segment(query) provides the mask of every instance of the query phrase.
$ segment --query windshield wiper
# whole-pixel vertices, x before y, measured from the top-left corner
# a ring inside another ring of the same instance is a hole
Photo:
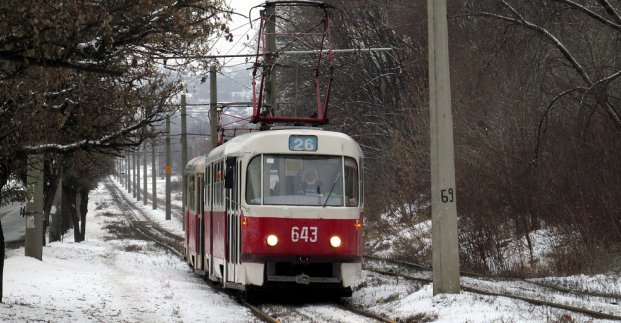
[[[340,170],[336,177],[330,190],[323,205],[324,209],[326,207],[327,203],[332,192],[334,188],[337,181],[341,174]]]

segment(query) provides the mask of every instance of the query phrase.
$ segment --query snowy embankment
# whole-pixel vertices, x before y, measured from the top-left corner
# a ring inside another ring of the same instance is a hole
[[[0,304],[0,322],[44,321],[58,322],[257,322],[253,315],[229,296],[211,288],[201,279],[194,276],[184,262],[153,244],[142,240],[127,229],[119,210],[111,199],[109,192],[102,186],[91,193],[85,243],[72,243],[72,233],[65,235],[65,241],[52,243],[43,249],[43,262],[24,256],[24,248],[10,250],[5,263],[3,304]],[[464,291],[456,295],[433,295],[432,285],[395,277],[363,271],[364,281],[348,301],[359,306],[395,319],[407,321],[460,322],[547,322],[551,321],[606,322],[582,315],[503,297],[487,296]],[[594,279],[583,277],[563,277],[564,286],[579,284],[583,290],[603,290],[595,286],[606,285],[609,292],[621,290],[621,281],[609,277]],[[312,314],[307,322],[349,322],[335,313],[328,316],[322,306],[317,309],[311,305],[298,305]],[[152,210],[138,201],[137,206],[170,230],[182,235],[180,220],[165,221],[162,209]],[[462,283],[474,284],[470,280],[462,278]],[[548,278],[556,282],[560,278]]]
[[[0,322],[46,321],[53,322],[173,322],[198,320],[213,322],[254,321],[252,314],[229,297],[210,288],[202,279],[195,277],[178,257],[163,251],[151,242],[127,238],[119,239],[120,211],[110,199],[108,192],[101,186],[91,194],[86,232],[86,242],[72,243],[72,233],[65,235],[65,241],[52,243],[43,249],[43,262],[24,256],[24,248],[10,250],[4,268],[4,293],[3,302],[0,306]]]

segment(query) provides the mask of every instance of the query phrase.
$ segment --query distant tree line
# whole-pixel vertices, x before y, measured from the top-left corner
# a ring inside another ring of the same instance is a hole
[[[449,1],[449,36],[457,182],[457,199],[462,267],[483,272],[527,273],[539,270],[567,273],[607,270],[613,257],[621,254],[621,118],[621,2],[605,0],[546,0],[531,2],[509,0]],[[347,132],[361,143],[365,152],[367,233],[369,240],[396,233],[430,217],[429,135],[427,37],[427,10],[425,1],[335,0],[328,2],[338,9],[332,16],[334,22],[332,34],[336,48],[393,47],[394,51],[365,53],[354,55],[337,54],[335,65],[335,87],[332,92],[329,128]],[[549,268],[538,267],[531,235],[541,228],[555,235],[553,261]],[[401,256],[430,263],[430,250],[412,250],[413,239],[403,242]],[[281,101],[292,101],[293,69],[280,68],[287,81],[280,84]],[[522,247],[515,247],[513,254],[526,254],[527,263],[511,263],[506,247],[516,241],[522,241]],[[401,214],[398,226],[388,225],[380,215],[388,212]],[[302,27],[309,22],[285,18],[285,28]],[[297,93],[295,106],[307,105],[308,99]]]

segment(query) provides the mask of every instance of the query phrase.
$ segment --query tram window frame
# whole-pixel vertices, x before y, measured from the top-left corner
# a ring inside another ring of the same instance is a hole
[[[217,171],[217,166],[215,162],[212,162],[211,165],[212,172],[211,176],[212,198],[212,208],[214,209],[218,206],[217,199],[216,177]]]
[[[272,154],[263,154],[262,169],[262,205],[281,205],[315,207],[323,206],[336,207],[345,207],[343,192],[343,155],[313,154],[290,154],[274,153]],[[309,193],[308,189],[304,186],[303,179],[311,170],[315,171],[316,177],[315,181],[308,184],[318,184],[316,193]],[[272,170],[278,174],[278,179],[272,184]],[[283,189],[280,191],[272,190],[272,188]],[[325,199],[330,199],[327,204]]]
[[[262,201],[261,186],[263,185],[261,168],[262,166],[262,155],[259,154],[251,158],[246,168],[246,173],[245,202],[250,205],[261,205]],[[258,168],[256,170],[250,168],[252,167]],[[252,184],[252,188],[250,187]]]
[[[225,160],[221,159],[217,162],[217,167],[218,171],[217,176],[217,194],[218,206],[221,207],[225,206],[225,196],[223,172],[224,172],[224,161]]]
[[[211,191],[211,169],[210,164],[208,164],[205,169],[205,193],[204,191],[205,197],[204,195],[205,210],[209,210],[211,209],[211,205],[210,201],[211,197],[210,193]]]
[[[187,190],[188,192],[186,198],[186,204],[188,208],[191,212],[195,212],[195,203],[194,205],[195,191],[194,174],[189,174],[187,177]]]
[[[214,168],[216,176],[215,175],[214,184],[214,205],[218,206],[219,207],[221,206],[220,199],[221,201],[222,192],[220,189],[220,182],[222,179],[222,173],[220,169],[220,161],[216,161],[214,164]]]
[[[363,158],[361,158],[359,162],[359,207],[364,207],[365,198],[364,200],[365,192],[365,180],[364,176],[365,172],[364,173],[365,162]]]
[[[345,181],[344,185],[345,207],[357,207],[359,204],[359,168],[354,158],[345,156],[343,161],[344,173],[344,181]]]

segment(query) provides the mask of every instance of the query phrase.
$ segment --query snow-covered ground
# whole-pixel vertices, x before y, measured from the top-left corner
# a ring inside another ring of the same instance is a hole
[[[0,322],[44,321],[59,322],[251,322],[258,321],[248,310],[226,294],[211,288],[201,279],[194,276],[182,260],[149,242],[125,237],[118,232],[123,220],[104,185],[100,185],[90,196],[85,243],[72,243],[72,233],[66,234],[63,242],[56,242],[44,247],[42,262],[25,256],[23,248],[9,251],[5,264],[3,302],[0,306]],[[585,316],[502,297],[488,296],[463,291],[456,295],[433,295],[432,285],[364,271],[365,280],[348,301],[364,308],[401,321],[454,322],[605,322]],[[298,320],[309,322],[347,322],[335,314],[325,313],[325,309],[311,305],[299,305],[311,318]],[[621,281],[605,277],[594,278],[581,276],[562,278],[568,282],[574,282],[586,289],[591,284],[613,283],[608,290],[621,293]],[[154,210],[140,202],[136,204],[155,219],[181,235],[179,220],[165,221],[162,209]],[[621,315],[621,306],[612,304],[612,309],[617,308],[616,315]]]
[[[129,239],[119,239],[114,227],[121,221],[120,212],[102,185],[97,190],[93,191],[89,203],[89,215],[86,231],[86,241],[81,243],[72,242],[72,233],[65,235],[64,241],[49,244],[43,251],[43,262],[24,256],[24,248],[10,250],[4,268],[4,293],[3,302],[0,306],[0,322],[44,321],[49,322],[178,322],[201,321],[217,322],[254,321],[253,315],[245,308],[225,294],[211,288],[201,279],[194,276],[179,258],[146,241]]]

